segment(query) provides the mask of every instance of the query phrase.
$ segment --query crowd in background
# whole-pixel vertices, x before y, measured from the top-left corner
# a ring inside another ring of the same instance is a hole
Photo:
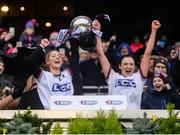
[[[2,109],[16,109],[18,108],[23,109],[30,105],[39,104],[39,102],[34,102],[39,98],[36,90],[38,86],[36,78],[32,74],[30,66],[27,60],[32,55],[35,50],[37,50],[43,39],[43,35],[38,35],[35,30],[36,19],[32,19],[25,24],[25,29],[19,36],[19,40],[14,42],[14,34],[7,28],[0,28],[0,96],[1,100],[5,99],[8,96],[16,92],[15,102],[13,102],[4,108]],[[169,41],[165,35],[161,35],[161,38],[156,39],[149,66],[149,71],[143,89],[141,104],[141,109],[166,109],[167,103],[172,102],[176,105],[176,109],[180,109],[180,69],[180,41],[178,41],[173,44]],[[67,42],[58,48],[61,57],[63,58],[64,62],[60,69],[63,71],[70,66],[72,70],[72,82],[74,89],[74,95],[85,95],[85,92],[84,86],[108,86],[107,81],[105,77],[99,60],[97,50],[87,51],[81,49],[78,45],[78,41],[74,39],[71,39]],[[135,66],[139,68],[150,36],[150,33],[143,36],[143,41],[138,35],[134,35],[134,41],[118,41],[116,33],[102,39],[102,46],[104,53],[109,61],[113,70],[119,74],[120,70],[118,64],[125,56],[130,55],[134,57],[135,62]],[[47,52],[54,49],[58,38],[58,31],[53,31],[49,36],[49,45],[45,48]],[[47,68],[43,61],[40,65],[43,69]],[[38,105],[33,109],[43,109],[42,105]],[[91,93],[94,90],[90,87],[85,91]],[[108,89],[106,94],[110,94]],[[162,28],[163,30],[163,23]]]

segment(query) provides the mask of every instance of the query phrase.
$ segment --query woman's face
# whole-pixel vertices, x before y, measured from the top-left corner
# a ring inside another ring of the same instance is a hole
[[[167,70],[165,65],[161,63],[157,63],[155,66],[154,71],[154,73],[158,73],[162,72],[163,73],[167,73]]]
[[[80,54],[80,58],[85,59],[87,60],[89,57],[89,52],[81,52]]]
[[[126,58],[123,58],[121,62],[119,67],[121,71],[121,74],[126,77],[132,76],[133,72],[134,74],[135,68],[135,62],[133,58],[129,57],[124,57]]]
[[[51,69],[51,68],[55,69],[59,68],[58,69],[62,66],[63,62],[62,58],[61,57],[59,52],[57,51],[54,51],[50,52],[48,59],[47,57],[48,60],[46,62],[47,66]]]
[[[28,35],[32,35],[34,33],[34,29],[29,28],[25,28],[27,29],[25,30]]]
[[[153,80],[153,87],[154,87],[156,91],[162,91],[164,87],[164,83],[162,79],[159,77],[154,77]]]
[[[5,32],[2,32],[0,36],[0,39],[4,39],[7,35],[9,33]]]
[[[129,54],[128,49],[129,48],[122,48],[120,54],[121,52],[121,56],[128,55]]]

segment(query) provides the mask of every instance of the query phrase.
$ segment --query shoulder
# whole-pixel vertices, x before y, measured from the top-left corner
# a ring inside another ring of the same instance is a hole
[[[72,76],[73,74],[72,70],[69,68],[66,69],[61,72],[61,73],[65,75]]]

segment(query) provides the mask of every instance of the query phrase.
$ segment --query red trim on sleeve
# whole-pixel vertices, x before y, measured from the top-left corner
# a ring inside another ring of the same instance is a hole
[[[142,78],[145,79],[147,78],[147,76],[145,77],[142,72],[141,68],[139,68],[140,72]]]
[[[40,67],[34,75],[37,79],[40,79],[43,71],[42,70]]]
[[[107,77],[104,78],[107,79],[108,79],[110,74],[110,72],[112,68],[110,67],[108,71],[108,73]]]
[[[67,68],[67,69],[69,72],[72,77],[73,75],[73,70],[72,72],[71,68]]]

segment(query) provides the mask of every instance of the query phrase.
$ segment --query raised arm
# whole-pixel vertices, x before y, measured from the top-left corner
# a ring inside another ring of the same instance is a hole
[[[140,66],[142,73],[143,77],[147,77],[148,73],[150,60],[152,52],[154,47],[157,30],[160,28],[161,25],[159,21],[157,20],[153,20],[152,23],[151,28],[151,32],[150,37],[145,50]]]
[[[40,71],[40,67],[43,63],[45,60],[45,54],[47,50],[46,47],[49,46],[50,42],[48,39],[43,39],[42,38],[41,43],[37,48],[32,54],[30,57],[29,62],[30,60],[31,66],[31,70],[33,74],[37,77],[37,75],[38,75]]]
[[[105,77],[106,79],[108,76],[108,75],[110,68],[110,64],[108,60],[103,51],[101,39],[100,37],[96,37],[97,42],[96,47],[96,49],[100,63]],[[101,26],[99,22],[96,20],[92,22],[94,23],[92,24],[95,29],[100,30]]]

